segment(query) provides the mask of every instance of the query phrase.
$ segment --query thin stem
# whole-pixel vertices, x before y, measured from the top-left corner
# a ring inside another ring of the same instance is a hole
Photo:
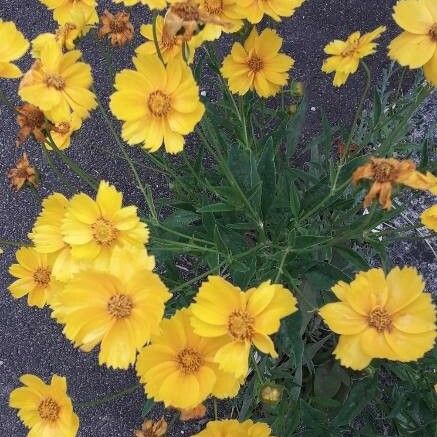
[[[214,410],[214,414],[215,420],[218,420],[218,407],[216,398],[214,398],[213,401]]]
[[[94,407],[116,400],[134,392],[140,388],[141,388],[141,384],[136,384],[133,386],[129,387],[114,394],[108,395],[102,398],[93,400],[86,402],[77,403],[74,405],[78,408],[87,408]]]
[[[157,31],[156,24],[159,13],[156,11],[153,12],[152,23],[152,30],[155,47],[157,54],[161,62],[165,65],[165,62],[161,52],[157,35]]]
[[[255,354],[251,354],[251,358],[252,364],[256,374],[258,381],[261,385],[264,383],[263,377],[261,374],[258,364],[254,355]]]
[[[46,146],[46,143],[42,143],[42,148],[43,154],[49,166],[56,175],[60,182],[64,184],[64,188],[65,190],[69,189],[70,185],[63,174],[62,173],[58,168],[50,156],[50,154]]]
[[[283,268],[287,257],[289,253],[289,248],[287,247],[284,251],[277,273],[274,280],[274,283],[277,283],[283,273]]]

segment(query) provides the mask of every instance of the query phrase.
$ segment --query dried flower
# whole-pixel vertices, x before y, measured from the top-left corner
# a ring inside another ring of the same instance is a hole
[[[46,120],[43,112],[38,107],[29,103],[25,103],[15,108],[17,109],[18,114],[16,118],[18,124],[20,128],[17,136],[16,145],[17,147],[29,138],[32,134],[38,142],[44,142],[46,136],[44,130],[46,124]]]
[[[191,409],[186,409],[180,410],[180,420],[183,421],[187,421],[195,419],[200,419],[206,416],[207,409],[203,403],[202,403]]]
[[[107,10],[106,9],[100,18],[101,26],[99,30],[99,37],[108,36],[111,42],[111,45],[120,47],[125,45],[132,40],[134,33],[134,28],[132,24],[129,20],[130,14],[125,11],[118,12],[114,15]]]
[[[163,417],[158,421],[146,420],[143,424],[141,430],[137,430],[133,433],[135,437],[159,437],[164,436],[167,430],[167,424]]]
[[[10,186],[15,188],[17,192],[26,184],[30,184],[36,187],[38,183],[38,176],[36,171],[34,167],[30,165],[28,157],[26,153],[23,153],[23,155],[17,162],[15,167],[11,169],[8,173],[8,177],[10,180]]]

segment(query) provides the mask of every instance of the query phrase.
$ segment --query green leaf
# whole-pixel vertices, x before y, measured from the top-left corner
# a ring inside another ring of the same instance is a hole
[[[332,398],[336,395],[339,390],[343,380],[345,371],[336,361],[331,360],[324,363],[317,367],[315,374],[314,383],[314,392],[315,396],[319,397],[328,398]]]
[[[320,245],[323,243],[331,240],[331,237],[316,235],[302,235],[296,237],[295,240],[293,249],[306,249],[311,248],[311,247]]]
[[[274,200],[274,196],[276,185],[275,151],[272,138],[270,137],[267,143],[264,147],[257,166],[257,170],[262,182],[262,186],[261,207],[265,218]]]
[[[296,186],[292,181],[290,184],[289,190],[289,194],[290,208],[293,215],[296,219],[298,217],[301,209],[301,204],[300,200],[299,193]]]
[[[228,247],[224,241],[221,234],[219,229],[217,225],[216,225],[214,229],[214,241],[217,248],[222,254],[226,254],[230,252],[229,251]]]
[[[352,249],[345,246],[334,246],[335,251],[344,259],[350,263],[359,270],[366,270],[370,269],[369,263],[358,253]]]
[[[286,129],[286,155],[288,160],[293,156],[296,150],[300,137],[304,124],[307,106],[307,99],[308,98],[304,97],[299,105],[296,113],[292,116],[287,124]]]
[[[197,212],[202,213],[226,212],[233,211],[234,207],[231,205],[222,202],[218,202],[218,203],[208,205],[197,209]]]
[[[153,399],[146,399],[146,400],[143,405],[142,412],[142,416],[143,418],[147,416],[153,408],[155,405],[155,401],[154,403]]]

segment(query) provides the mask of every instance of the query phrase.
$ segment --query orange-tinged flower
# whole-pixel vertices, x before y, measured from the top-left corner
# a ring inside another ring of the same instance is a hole
[[[126,45],[130,41],[131,41],[134,35],[134,28],[130,20],[130,14],[125,11],[119,11],[114,15],[107,10],[106,9],[100,18],[100,28],[98,33],[100,37],[108,36],[112,46],[118,46],[118,47]]]
[[[16,189],[16,191],[20,190],[25,184],[29,184],[35,187],[39,184],[38,175],[34,167],[31,165],[27,155],[27,153],[23,153],[22,157],[18,160],[15,167],[9,170],[8,175],[9,180],[10,178],[10,185]]]
[[[206,406],[202,403],[192,409],[180,410],[180,415],[179,419],[182,421],[187,421],[196,419],[197,420],[202,418],[206,416],[207,410]]]
[[[28,139],[32,134],[38,142],[44,143],[46,137],[45,130],[47,126],[44,114],[38,107],[28,103],[24,103],[16,108],[17,114],[16,119],[20,129],[17,136],[16,145],[18,146]]]
[[[432,230],[436,232],[437,232],[437,205],[433,205],[433,206],[425,210],[421,215],[421,221],[423,225]]]
[[[418,360],[433,346],[436,335],[435,322],[436,316],[430,293],[424,293],[424,283],[416,269],[409,267],[401,268],[395,266],[386,277],[382,269],[372,269],[366,272],[360,272],[350,284],[341,281],[334,286],[332,290],[340,302],[326,304],[318,312],[331,330],[340,335],[339,342],[333,353],[344,366],[357,370],[366,368],[374,357],[405,362]]]
[[[144,421],[141,429],[134,432],[134,437],[160,437],[164,436],[167,430],[167,424],[163,417],[157,421],[148,420]]]

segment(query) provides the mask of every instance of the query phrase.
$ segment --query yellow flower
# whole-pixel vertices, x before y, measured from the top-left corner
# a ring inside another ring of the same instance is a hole
[[[55,293],[62,289],[62,284],[55,279],[52,275],[52,270],[55,259],[54,255],[41,254],[31,247],[22,247],[16,253],[16,258],[19,264],[12,264],[9,268],[9,273],[13,276],[18,279],[7,288],[15,298],[20,298],[27,294],[28,305],[41,308],[48,303],[50,303]]]
[[[161,15],[157,17],[156,26],[157,38],[160,51],[165,63],[167,63],[172,59],[176,58],[181,59],[182,55],[182,41],[176,37],[170,37],[163,32],[164,24],[164,19]],[[142,25],[140,31],[142,36],[146,38],[148,41],[136,48],[137,55],[154,55],[157,53],[153,35],[153,28],[151,23],[146,25]],[[187,44],[189,53],[189,62],[191,63],[194,58],[195,50],[201,45],[202,41],[197,35],[191,39]]]
[[[329,73],[335,72],[333,85],[338,87],[345,84],[350,74],[355,73],[359,66],[360,59],[372,54],[376,51],[377,44],[373,41],[377,38],[386,30],[386,26],[380,26],[373,31],[362,35],[359,31],[355,32],[348,37],[346,41],[338,40],[334,40],[325,46],[324,52],[330,56],[325,60],[322,67],[322,72]]]
[[[66,378],[57,375],[53,375],[50,384],[45,384],[39,377],[28,374],[20,376],[20,381],[24,386],[13,390],[10,395],[9,404],[12,408],[18,409],[18,416],[27,428],[31,430],[27,435],[29,437],[76,437],[79,426],[79,417],[74,413],[71,400],[67,393],[67,385]]]
[[[149,234],[147,226],[139,220],[136,206],[122,207],[123,194],[117,191],[115,187],[102,180],[98,189],[97,196],[95,201],[84,193],[76,194],[70,201],[61,228],[63,236],[63,240],[71,246],[72,256],[77,259],[92,261],[97,268],[106,266],[114,248],[126,246],[141,247],[147,243]]]
[[[167,0],[112,0],[117,4],[124,3],[125,6],[133,6],[139,3],[146,5],[151,9],[162,9],[166,8],[167,4]]]
[[[124,122],[122,132],[123,138],[130,144],[144,143],[144,147],[152,152],[158,150],[163,143],[168,153],[177,153],[183,150],[185,140],[184,136],[193,131],[196,125],[201,119],[205,110],[204,106],[199,100],[198,89],[191,71],[181,60],[170,60],[166,67],[161,63],[157,56],[148,56],[140,54],[133,59],[136,70],[124,70],[117,74],[115,84],[116,91],[111,97],[110,106],[111,110],[116,117]]]
[[[50,134],[54,142],[58,149],[63,150],[67,149],[71,143],[71,137],[75,131],[79,130],[82,125],[82,119],[73,112],[70,117],[63,121],[54,122],[50,129]],[[47,150],[52,150],[51,144],[47,143],[46,146]]]
[[[252,23],[259,23],[265,14],[271,17],[276,21],[281,21],[281,17],[290,17],[294,14],[295,10],[303,4],[305,0],[239,0],[239,4],[242,12],[247,19]]]
[[[230,436],[235,437],[273,437],[269,426],[264,423],[256,423],[251,420],[247,420],[243,422],[239,422],[233,419],[232,420],[210,421],[204,430],[199,433],[194,435],[193,437],[226,437]]]
[[[428,172],[425,174],[415,171],[402,181],[402,184],[406,185],[412,188],[421,190],[430,191],[432,194],[437,195],[437,177],[430,172]]]
[[[194,333],[190,324],[190,309],[178,310],[171,319],[164,319],[161,324],[161,333],[153,337],[151,345],[145,346],[138,356],[136,368],[141,381],[145,386],[145,390],[148,397],[153,397],[155,401],[162,401],[168,407],[173,407],[186,410],[196,407],[210,395],[220,398],[233,397],[237,394],[241,381],[231,374],[220,371],[214,360],[214,356],[221,343],[215,339],[208,339],[200,337]]]
[[[437,86],[437,5],[435,0],[399,0],[395,6],[393,17],[396,22],[404,31],[391,42],[389,46],[389,57],[403,66],[407,66],[412,69],[423,67],[424,73],[426,78],[433,86]]]
[[[0,78],[18,78],[22,76],[21,70],[15,65],[10,62],[21,58],[26,53],[29,47],[29,43],[21,32],[17,30],[16,25],[12,22],[3,22],[0,18],[0,40],[2,43],[0,47]]]
[[[64,54],[60,46],[53,40],[49,40],[41,50],[40,56],[29,71],[25,74],[20,84],[19,94],[22,99],[39,107],[50,120],[63,121],[69,119],[72,112],[76,113],[81,118],[85,118],[89,115],[89,111],[96,107],[95,95],[89,90],[92,83],[91,69],[89,65],[78,61],[82,55],[79,50],[70,51]]]
[[[52,254],[54,258],[52,269],[52,276],[56,279],[63,282],[68,280],[86,264],[75,259],[71,255],[71,247],[64,242],[61,230],[61,225],[65,215],[68,205],[68,201],[61,193],[54,193],[42,201],[42,211],[38,217],[28,238],[34,243],[36,251],[42,254]]]
[[[437,205],[433,205],[433,206],[425,210],[421,215],[421,221],[423,225],[432,230],[436,232],[437,232]]]
[[[204,337],[216,337],[223,341],[224,345],[217,351],[214,358],[222,370],[233,373],[238,377],[245,377],[248,371],[248,361],[251,344],[263,352],[267,353],[276,359],[277,355],[273,342],[269,336],[278,331],[282,318],[297,311],[296,300],[290,291],[278,284],[272,284],[268,281],[245,292],[218,276],[209,276],[208,281],[203,283],[191,307],[193,315],[191,322],[195,333]]]
[[[154,260],[146,255],[143,249],[125,248],[115,248],[106,269],[89,268],[76,274],[65,286],[52,302],[53,316],[59,322],[65,325],[63,332],[67,338],[87,353],[100,343],[99,364],[114,368],[125,369],[135,362],[136,354],[157,330],[164,314],[165,302],[172,296],[157,274],[149,269],[154,266]]]
[[[53,10],[53,18],[61,25],[68,23],[75,23],[75,19],[78,15],[78,13],[82,13],[87,19],[87,24],[91,25],[98,22],[98,17],[96,9],[97,5],[97,0],[40,0],[48,9]]]
[[[435,325],[435,313],[430,294],[424,292],[424,284],[421,277],[415,269],[410,267],[401,268],[395,266],[386,277],[382,269],[372,269],[366,272],[360,272],[350,284],[341,281],[334,286],[332,290],[340,302],[326,304],[318,311],[331,330],[341,335],[334,354],[344,366],[357,370],[366,368],[374,358],[382,358],[404,362],[417,360],[432,348],[436,336]]]
[[[237,42],[233,46],[231,52],[224,60],[221,70],[223,77],[227,79],[229,87],[232,92],[242,95],[246,94],[250,90],[255,90],[258,95],[262,97],[267,97],[272,96],[278,93],[282,86],[286,84],[289,76],[288,72],[294,64],[294,60],[290,57],[284,54],[279,53],[283,39],[277,35],[276,31],[272,29],[265,29],[259,34],[254,26],[244,46]]]

